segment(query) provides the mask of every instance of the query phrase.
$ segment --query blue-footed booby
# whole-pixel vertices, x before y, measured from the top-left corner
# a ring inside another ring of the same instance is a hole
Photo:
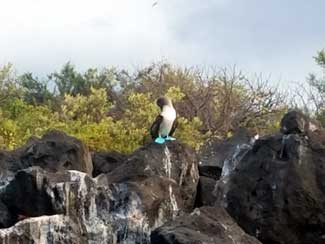
[[[177,126],[176,115],[176,111],[170,99],[166,97],[162,97],[157,100],[157,105],[161,108],[161,112],[156,118],[150,129],[150,131],[153,141],[154,139],[156,143],[162,144],[167,140],[176,140],[172,136],[175,131]]]

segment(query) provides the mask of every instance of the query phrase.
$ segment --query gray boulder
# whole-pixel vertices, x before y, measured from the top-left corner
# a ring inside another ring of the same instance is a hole
[[[93,152],[92,154],[93,172],[92,174],[94,178],[101,174],[105,174],[111,172],[116,168],[122,164],[127,158],[127,155],[121,153],[115,152]]]
[[[215,167],[221,169],[223,166],[225,160],[233,156],[238,149],[238,146],[244,144],[250,144],[253,136],[248,130],[244,128],[240,128],[233,136],[225,140],[220,139],[216,138],[213,138],[207,141],[201,148],[199,154],[200,161],[202,166],[206,166]]]
[[[47,132],[41,139],[34,137],[30,138],[27,144],[13,151],[7,152],[4,151],[0,152],[0,168],[2,177],[11,176],[19,170],[25,169],[32,166],[38,166],[48,171],[53,172],[65,170],[76,170],[87,173],[91,176],[93,168],[90,154],[87,146],[77,139],[68,135],[63,132],[55,130]]]
[[[284,134],[308,134],[308,132],[312,132],[321,129],[321,127],[318,123],[313,121],[301,112],[293,110],[286,113],[282,119],[280,124],[281,128],[280,131]]]
[[[256,141],[253,147],[247,151],[243,157],[227,175],[222,176],[217,185],[215,193],[218,198],[217,204],[221,204],[245,231],[249,234],[255,236],[263,243],[294,244],[304,244],[309,243],[320,244],[325,242],[325,185],[324,181],[325,173],[325,148],[321,145],[325,145],[325,137],[320,134],[307,137],[302,134],[290,134],[286,135],[278,134],[264,137]]]
[[[144,186],[143,182],[149,181],[156,181],[157,178],[168,180],[168,182],[172,182],[179,187],[181,198],[184,202],[184,210],[188,211],[192,211],[195,202],[196,194],[196,190],[199,178],[198,167],[198,159],[194,150],[187,146],[174,140],[163,145],[152,143],[140,148],[130,155],[124,163],[111,172],[100,175],[97,179],[99,183],[106,185],[114,183],[119,183],[132,182],[132,184],[140,184],[139,191],[146,192],[140,188]]]
[[[198,162],[195,152],[187,146],[177,142],[169,142],[165,145],[149,144],[141,148],[129,156],[125,162],[106,174],[102,174],[95,178],[91,178],[88,174],[74,170],[46,171],[39,167],[33,167],[18,171],[11,180],[2,185],[0,191],[0,224],[6,228],[0,229],[0,242],[19,243],[119,243],[150,243],[150,234],[152,230],[177,217],[180,213],[188,211],[194,206],[198,179]]]
[[[151,235],[151,244],[261,244],[258,240],[246,234],[234,221],[223,208],[207,207],[203,207],[194,210],[191,214],[182,216],[171,222],[167,223],[153,231]]]

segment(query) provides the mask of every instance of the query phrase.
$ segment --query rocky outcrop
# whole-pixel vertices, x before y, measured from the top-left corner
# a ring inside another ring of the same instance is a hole
[[[148,244],[217,243],[310,244],[325,244],[325,131],[318,127],[314,130],[311,121],[306,117],[290,112],[282,120],[280,133],[252,139],[244,132],[223,142],[219,142],[209,149],[217,151],[198,158],[194,150],[177,141],[170,141],[162,145],[151,142],[128,155],[111,152],[94,152],[91,159],[87,147],[78,140],[58,131],[50,132],[40,139],[34,137],[23,147],[11,152],[0,151],[0,243],[77,243]]]
[[[243,157],[231,169],[227,169],[227,174],[223,174],[217,185],[215,192],[219,199],[216,203],[225,207],[230,214],[246,232],[257,237],[263,244],[304,244],[309,243],[318,244],[325,243],[325,201],[324,197],[325,189],[324,179],[325,175],[325,148],[321,146],[325,144],[324,133],[314,134],[311,138],[302,133],[298,134],[296,130],[289,130],[294,134],[276,134],[258,139],[252,148],[242,150]]]
[[[87,147],[81,141],[62,132],[54,130],[48,132],[41,139],[34,137],[30,138],[26,145],[11,152],[0,152],[0,168],[2,177],[11,176],[19,170],[34,166],[38,166],[50,172],[53,172],[65,170],[76,170],[87,173],[91,175],[93,170],[92,165],[91,156]]]
[[[309,132],[313,132],[317,130],[321,130],[321,127],[317,122],[313,121],[301,112],[293,110],[285,114],[281,121],[280,125],[281,127],[280,131],[284,134],[302,134],[302,133],[307,135]]]
[[[190,211],[194,205],[198,180],[198,162],[195,152],[188,147],[178,142],[169,142],[163,145],[148,144],[127,157],[126,161],[111,171],[94,178],[85,173],[74,170],[46,171],[39,167],[33,167],[18,171],[13,178],[0,188],[0,225],[6,229],[0,229],[0,242],[21,243],[149,243],[150,231],[175,218],[179,213]]]
[[[240,128],[233,136],[225,140],[217,139],[218,138],[211,139],[204,144],[199,153],[200,162],[199,169],[200,178],[198,186],[197,196],[196,207],[207,206],[213,206],[217,200],[217,196],[214,190],[218,180],[222,174],[224,175],[229,173],[229,171],[233,169],[244,154],[251,146],[255,139],[251,137],[251,134],[244,128]]]
[[[19,171],[15,174],[14,178],[1,188],[0,194],[0,198],[2,205],[6,210],[6,215],[2,215],[0,218],[0,227],[9,227],[23,218],[55,214],[55,211],[51,203],[51,199],[46,190],[47,184],[45,176],[45,172],[42,171],[42,174],[35,170],[31,170],[31,168],[25,170]]]
[[[202,207],[194,210],[191,214],[176,218],[176,220],[167,223],[152,232],[151,237],[151,243],[154,244],[226,244],[259,244],[260,242],[256,239],[248,235],[237,225],[223,208],[207,207]]]
[[[38,167],[34,167],[25,170],[19,171],[14,178],[2,192],[1,199],[6,198],[5,202],[11,214],[15,216],[22,216],[24,220],[9,228],[0,230],[0,239],[3,243],[9,239],[9,243],[88,243],[92,241],[96,243],[113,243],[113,240],[117,238],[117,230],[118,226],[114,225],[114,214],[107,214],[115,211],[111,204],[115,197],[120,198],[120,196],[106,188],[98,188],[95,180],[91,179],[87,174],[77,171],[71,171],[52,173],[46,172]],[[11,202],[13,198],[17,198],[17,201]],[[10,188],[19,189],[15,191]]]
[[[234,136],[223,141],[219,140],[213,140],[206,143],[206,144],[199,154],[200,160],[199,170],[200,178],[198,186],[196,207],[207,206],[214,206],[218,198],[215,188],[220,177],[222,176],[224,182],[227,175],[236,168],[239,161],[243,158],[247,151],[251,149],[254,142],[255,142],[256,138],[251,138],[249,132],[245,129],[241,127]]]
[[[217,197],[214,193],[215,187],[217,183],[217,180],[214,179],[209,177],[204,176],[200,176],[198,185],[197,190],[197,195],[195,207],[208,206],[214,206],[218,198]]]
[[[199,154],[200,161],[202,166],[208,166],[222,168],[225,160],[231,157],[238,151],[238,146],[244,144],[251,144],[253,135],[245,128],[240,128],[233,136],[225,140],[214,138],[207,141],[201,148]]]
[[[208,165],[199,165],[199,175],[202,176],[214,179],[214,180],[218,180],[220,177],[222,172],[222,168],[217,167]]]
[[[127,159],[127,155],[122,154],[117,152],[93,152],[92,154],[93,172],[92,174],[94,178],[95,177],[101,174],[106,173],[112,172],[113,170],[119,166]]]
[[[133,183],[140,184],[139,189],[144,195],[145,190],[140,190],[152,181],[155,181],[159,178],[167,180],[179,187],[181,195],[181,200],[183,198],[185,210],[191,211],[193,209],[196,195],[197,184],[199,179],[198,166],[198,160],[195,152],[190,148],[176,141],[174,142],[168,142],[167,144],[161,145],[154,143],[148,144],[148,146],[139,149],[129,156],[125,162],[110,173],[102,175],[98,177],[98,182],[107,185],[114,183],[132,182]]]
[[[30,244],[28,243],[61,244],[84,244],[88,243],[85,238],[80,231],[79,226],[72,222],[70,218],[64,215],[54,215],[52,216],[44,216],[26,219],[18,223],[13,227],[6,229],[0,230],[0,235],[1,243],[8,244],[6,243],[14,244],[19,243],[23,243]]]

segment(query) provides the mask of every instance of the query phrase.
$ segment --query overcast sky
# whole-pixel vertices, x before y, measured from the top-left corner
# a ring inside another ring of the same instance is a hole
[[[1,0],[0,29],[0,65],[9,62],[13,63],[19,73],[29,71],[41,76],[60,68],[65,62],[70,61],[82,70],[91,67],[101,67],[114,65],[130,68],[148,64],[154,61],[166,60],[174,64],[193,66],[226,66],[235,65],[246,72],[270,74],[273,80],[304,80],[308,73],[317,69],[312,58],[319,49],[325,48],[325,0],[319,0],[165,0],[158,0],[157,4],[152,0]]]

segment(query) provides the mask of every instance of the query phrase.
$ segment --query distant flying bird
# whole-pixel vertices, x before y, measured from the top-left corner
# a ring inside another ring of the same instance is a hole
[[[157,1],[153,3],[152,6],[153,7],[157,5],[158,3],[158,1]]]

